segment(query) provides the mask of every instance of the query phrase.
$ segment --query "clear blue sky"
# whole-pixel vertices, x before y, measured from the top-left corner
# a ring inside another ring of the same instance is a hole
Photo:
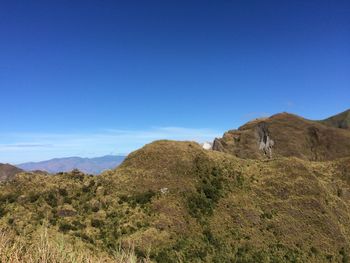
[[[284,111],[292,112],[313,119],[320,119],[349,108],[350,92],[350,2],[346,0],[331,1],[315,0],[273,1],[249,0],[197,1],[191,0],[87,1],[40,1],[0,1],[0,117],[0,162],[18,162],[73,155],[92,156],[113,153],[127,153],[154,139],[162,138],[208,140],[228,129],[237,127],[252,118]]]

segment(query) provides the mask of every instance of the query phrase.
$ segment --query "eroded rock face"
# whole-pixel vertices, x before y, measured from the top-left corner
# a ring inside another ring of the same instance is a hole
[[[262,122],[257,125],[257,127],[258,145],[260,150],[262,151],[264,155],[270,158],[272,157],[272,148],[274,144],[274,141],[271,139],[270,134],[268,129],[268,125],[264,122]]]
[[[224,148],[222,144],[218,138],[215,138],[213,144],[212,149],[218,151],[224,151]]]

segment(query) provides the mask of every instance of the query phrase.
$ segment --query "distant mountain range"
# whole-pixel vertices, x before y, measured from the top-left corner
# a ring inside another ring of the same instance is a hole
[[[77,169],[85,173],[92,174],[98,174],[105,170],[109,169],[113,169],[117,167],[125,158],[125,156],[119,156],[107,155],[107,156],[92,158],[71,157],[63,158],[57,158],[45,161],[37,162],[33,162],[23,163],[16,166],[26,171],[33,171],[38,170],[45,171],[50,173],[67,172]]]

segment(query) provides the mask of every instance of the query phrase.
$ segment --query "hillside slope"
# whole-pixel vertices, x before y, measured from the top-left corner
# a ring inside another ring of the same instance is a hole
[[[16,167],[9,164],[1,164],[0,162],[0,182],[2,181],[14,179],[12,178],[17,174],[21,172],[23,172],[24,171]]]
[[[350,129],[350,109],[341,113],[328,118],[324,120],[318,121],[321,123],[332,127],[346,129]]]
[[[92,158],[71,157],[63,158],[57,158],[45,161],[39,162],[33,162],[20,164],[17,166],[24,170],[29,171],[42,170],[50,173],[67,172],[77,169],[85,173],[92,174],[98,174],[105,170],[110,169],[114,169],[124,160],[125,156],[113,156],[109,155],[107,156]]]
[[[15,180],[0,186],[0,226],[7,227],[23,236],[34,235],[39,226],[45,221],[50,231],[63,234],[74,242],[83,242],[91,250],[113,253],[120,245],[124,248],[133,245],[139,258],[150,257],[153,262],[343,262],[348,259],[350,238],[350,157],[328,162],[310,162],[293,157],[270,160],[244,160],[222,152],[204,150],[195,142],[158,141],[148,145],[128,156],[121,166],[98,177],[87,176],[78,172],[45,177],[41,175],[20,175]]]
[[[213,150],[229,153],[241,158],[258,159],[269,157],[296,157],[306,160],[318,161],[333,160],[343,157],[350,156],[350,130],[336,128],[327,126],[316,121],[311,121],[295,115],[286,113],[281,113],[270,117],[249,122],[236,130],[231,130],[225,133],[222,138],[215,139],[213,146]]]

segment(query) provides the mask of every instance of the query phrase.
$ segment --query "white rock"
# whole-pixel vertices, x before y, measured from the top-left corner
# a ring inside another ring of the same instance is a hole
[[[208,142],[206,142],[202,144],[202,148],[206,150],[211,150],[212,148],[212,143]]]

